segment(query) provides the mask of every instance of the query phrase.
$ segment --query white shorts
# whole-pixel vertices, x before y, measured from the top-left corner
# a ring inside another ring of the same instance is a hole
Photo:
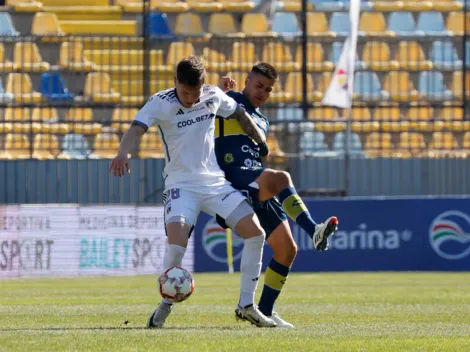
[[[202,186],[197,192],[189,189],[180,188],[173,186],[169,189],[165,189],[165,224],[172,218],[184,218],[186,223],[191,226],[195,225],[200,211],[203,211],[210,215],[214,216],[217,214],[225,219],[247,198],[242,193],[234,188],[229,183],[220,187],[215,194],[210,194],[209,190],[205,193],[204,188],[210,188],[206,186]],[[210,190],[213,192],[214,190],[211,186]]]

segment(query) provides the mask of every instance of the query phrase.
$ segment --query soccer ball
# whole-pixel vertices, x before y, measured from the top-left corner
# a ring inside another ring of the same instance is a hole
[[[160,276],[158,280],[159,288],[160,293],[162,297],[175,303],[181,302],[187,299],[192,294],[194,290],[195,284],[194,280],[191,274],[185,269],[178,266],[174,266],[169,268]]]

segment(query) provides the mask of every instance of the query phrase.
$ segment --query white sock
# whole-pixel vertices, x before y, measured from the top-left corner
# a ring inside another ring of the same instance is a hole
[[[240,269],[241,273],[241,290],[239,306],[244,307],[254,303],[255,292],[258,284],[258,280],[261,272],[263,248],[265,237],[264,235],[246,239],[244,241],[244,246],[241,259],[241,265]]]
[[[186,249],[185,247],[169,244],[164,256],[163,263],[163,271],[164,271],[169,268],[175,266],[181,266],[182,264],[182,260],[184,256]],[[170,305],[174,304],[172,302],[166,299],[162,299],[162,302]]]
[[[163,260],[163,271],[173,266],[181,266],[182,264],[182,260],[184,256],[186,249],[187,248],[177,245],[169,244],[165,253]]]

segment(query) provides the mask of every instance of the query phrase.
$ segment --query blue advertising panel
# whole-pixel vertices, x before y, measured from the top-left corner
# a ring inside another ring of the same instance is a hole
[[[333,214],[339,218],[339,230],[330,240],[329,250],[325,252],[316,252],[309,236],[294,223],[290,222],[292,232],[299,249],[293,267],[294,271],[314,272],[319,271],[408,271],[418,270],[429,271],[470,271],[470,197],[458,198],[418,198],[330,199],[326,200],[318,199],[308,200],[306,204],[315,220],[322,221]],[[227,271],[226,233],[213,218],[205,214],[201,214],[195,230],[195,270],[200,272],[207,271]],[[234,233],[233,238],[233,251],[235,270],[238,270],[244,242]],[[272,256],[272,250],[266,244],[263,259],[263,271]]]

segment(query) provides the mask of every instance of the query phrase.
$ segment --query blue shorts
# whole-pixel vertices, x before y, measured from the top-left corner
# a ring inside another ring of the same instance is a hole
[[[247,198],[259,219],[260,223],[264,230],[267,238],[283,221],[287,220],[287,216],[283,209],[281,204],[278,199],[274,197],[266,201],[261,202],[258,198],[259,192],[257,185],[253,182],[261,175],[265,168],[255,167],[237,167],[233,166],[224,169],[227,180],[231,182],[233,187],[241,191]],[[227,228],[224,219],[217,215],[217,221],[222,227]]]

